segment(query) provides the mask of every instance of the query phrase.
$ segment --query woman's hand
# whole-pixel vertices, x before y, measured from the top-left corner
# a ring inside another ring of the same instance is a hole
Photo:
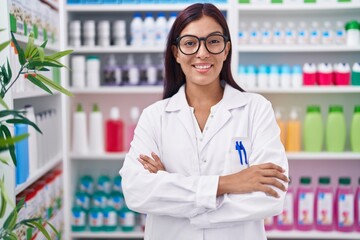
[[[284,174],[284,170],[279,166],[275,164],[271,163],[263,163],[265,164],[254,165],[246,169],[236,173],[224,176],[220,176],[219,180],[217,196],[229,193],[233,194],[252,193],[250,192],[260,191],[265,193],[270,196],[279,197],[278,193],[271,187],[277,188],[283,191],[287,191],[283,183],[282,185],[281,180],[285,182],[289,182],[288,177]]]
[[[166,172],[165,168],[160,159],[153,151],[151,154],[152,158],[151,158],[146,155],[140,154],[138,160],[144,167],[147,170],[151,173],[156,173],[161,170]]]

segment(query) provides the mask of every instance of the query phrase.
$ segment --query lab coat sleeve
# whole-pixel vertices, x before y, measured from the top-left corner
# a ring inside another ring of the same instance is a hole
[[[122,186],[126,203],[130,209],[143,213],[189,218],[204,212],[208,209],[216,209],[216,194],[219,176],[186,176],[175,173],[169,173],[165,171],[158,171],[156,174],[147,172],[137,159],[141,153],[149,156],[152,151],[159,154],[159,150],[161,122],[161,118],[162,110],[155,106],[151,106],[143,111],[136,128],[130,150],[126,156],[123,166],[119,172],[122,177]]]
[[[281,213],[283,206],[286,192],[273,188],[279,193],[279,198],[268,196],[262,192],[256,192],[245,194],[226,194],[218,198],[219,204],[216,209],[211,209],[190,219],[193,225],[200,228],[209,228],[230,226],[243,221],[249,221],[265,219],[267,217],[273,216]],[[284,148],[280,140],[280,131],[275,119],[273,111],[270,102],[261,97],[257,104],[252,105],[253,114],[250,114],[249,124],[252,141],[252,153],[250,157],[250,165],[254,165],[268,162],[272,162],[280,166],[287,171],[284,173],[288,175],[288,163]]]

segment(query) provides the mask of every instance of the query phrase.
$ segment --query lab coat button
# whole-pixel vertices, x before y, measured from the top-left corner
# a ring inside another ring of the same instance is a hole
[[[206,163],[208,161],[205,159],[203,159],[203,162]]]

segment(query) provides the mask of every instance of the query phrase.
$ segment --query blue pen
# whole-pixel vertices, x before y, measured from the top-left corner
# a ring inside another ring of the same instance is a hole
[[[239,156],[240,160],[240,164],[242,165],[247,164],[245,165],[249,166],[249,162],[248,162],[246,150],[241,140],[239,144],[239,141],[236,141],[235,149],[238,151]],[[244,163],[243,160],[243,156],[244,154]],[[242,153],[243,151],[243,154]]]

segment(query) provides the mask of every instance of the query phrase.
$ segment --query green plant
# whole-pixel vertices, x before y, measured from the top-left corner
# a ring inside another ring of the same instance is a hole
[[[71,50],[55,52],[50,55],[45,54],[46,41],[38,47],[34,43],[33,33],[30,33],[25,50],[20,46],[11,32],[12,40],[0,44],[0,52],[6,48],[12,41],[18,53],[18,60],[20,64],[20,69],[14,76],[8,59],[5,64],[0,66],[0,104],[3,108],[0,111],[0,155],[0,166],[13,164],[13,167],[17,165],[15,150],[15,143],[28,137],[28,134],[16,136],[12,136],[9,126],[16,124],[25,124],[32,127],[41,133],[41,131],[34,122],[32,122],[24,116],[25,112],[9,108],[4,99],[6,95],[15,82],[19,80],[20,75],[24,75],[26,80],[31,82],[38,87],[51,94],[54,93],[49,89],[51,88],[64,94],[71,96],[72,94],[60,85],[41,74],[40,72],[49,71],[49,68],[58,68],[67,67],[58,60],[72,52]],[[50,233],[42,226],[46,222],[58,236],[58,231],[48,222],[40,217],[36,218],[26,219],[18,222],[18,213],[24,205],[24,198],[15,205],[10,199],[7,193],[4,176],[0,176],[0,221],[5,217],[5,213],[8,207],[12,207],[10,214],[8,215],[0,229],[0,239],[9,240],[18,239],[14,231],[22,226],[34,229],[35,228],[39,229],[44,236],[49,240],[51,240]],[[9,153],[11,160],[7,159],[3,153]],[[0,29],[1,32],[5,29]]]

